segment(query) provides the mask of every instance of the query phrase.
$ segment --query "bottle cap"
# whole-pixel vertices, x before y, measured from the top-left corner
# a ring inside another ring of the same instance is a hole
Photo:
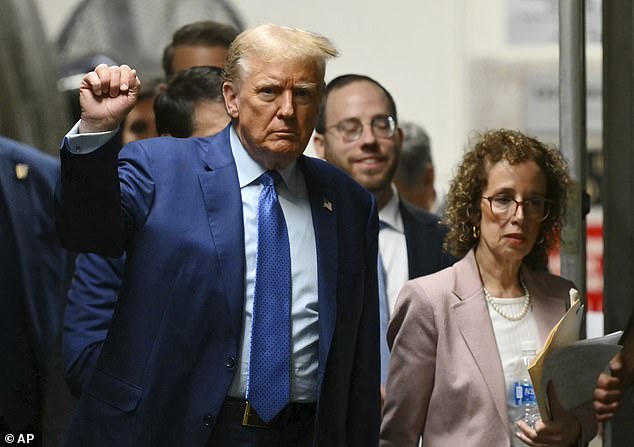
[[[521,351],[536,351],[536,345],[535,341],[531,340],[527,340],[529,341],[521,341]]]

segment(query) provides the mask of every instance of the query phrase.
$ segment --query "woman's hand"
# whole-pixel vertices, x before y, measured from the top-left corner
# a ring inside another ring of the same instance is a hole
[[[568,447],[576,444],[581,434],[581,425],[575,416],[562,408],[557,399],[555,389],[550,381],[547,389],[552,417],[551,421],[546,422],[539,420],[533,429],[521,420],[517,424],[518,431],[515,435],[523,442],[529,446],[536,447],[552,446],[563,447]]]

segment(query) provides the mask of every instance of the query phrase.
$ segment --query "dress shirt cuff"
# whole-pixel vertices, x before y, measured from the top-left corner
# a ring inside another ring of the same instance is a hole
[[[119,127],[116,128],[110,131],[93,133],[79,133],[79,120],[65,136],[62,143],[61,150],[65,149],[74,154],[88,154],[96,150],[107,143],[118,131]]]

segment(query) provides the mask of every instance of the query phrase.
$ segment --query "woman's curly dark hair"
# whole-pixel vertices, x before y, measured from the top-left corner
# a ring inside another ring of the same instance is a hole
[[[473,226],[478,227],[481,217],[480,207],[483,193],[488,184],[488,168],[503,159],[512,165],[527,161],[535,161],[546,176],[547,184],[546,198],[550,201],[550,212],[547,218],[542,222],[536,244],[523,262],[534,268],[544,268],[547,263],[547,252],[558,243],[559,233],[565,217],[567,197],[573,182],[568,172],[567,164],[560,151],[518,131],[503,129],[499,129],[477,134],[472,149],[466,152],[451,183],[447,198],[445,221],[449,228],[445,243],[445,249],[459,258],[463,256],[477,244],[478,238],[474,235]]]

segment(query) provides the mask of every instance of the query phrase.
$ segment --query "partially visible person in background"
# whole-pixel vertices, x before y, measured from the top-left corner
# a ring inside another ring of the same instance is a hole
[[[119,295],[125,267],[125,255],[120,258],[107,258],[96,254],[84,253],[77,257],[75,274],[68,296],[68,301],[65,316],[63,349],[66,379],[74,394],[79,395],[82,387],[91,375],[106,337]],[[192,67],[175,76],[158,96],[154,105],[156,128],[160,134],[183,138],[191,136],[205,137],[215,134],[227,126],[230,120],[225,107],[221,89],[222,79],[222,69],[215,67]]]
[[[164,49],[162,61],[163,68],[167,81],[171,77],[191,67],[198,66],[209,66],[224,67],[228,48],[239,32],[230,25],[207,20],[188,24],[178,29],[173,35],[172,40]]]
[[[182,138],[189,137],[204,137],[214,135],[227,126],[230,120],[226,110],[221,88],[222,82],[222,68],[207,66],[199,66],[190,68],[173,77],[169,83],[156,99],[154,106],[154,112],[156,119],[156,128],[159,135],[165,135]]]
[[[394,182],[401,197],[414,205],[430,212],[434,212],[436,197],[436,192],[434,186],[435,173],[431,153],[431,147],[429,135],[422,127],[412,122],[402,122],[400,126],[403,134],[403,140],[398,167],[394,178]]]
[[[164,86],[161,79],[155,79],[143,84],[139,97],[139,100],[135,106],[130,112],[123,123],[121,131],[122,145],[142,139],[159,136],[156,129],[154,109],[154,103],[155,99]]]
[[[62,248],[56,232],[53,211],[53,192],[60,168],[57,160],[33,148],[0,136],[0,301],[2,308],[0,315],[0,436],[6,441],[6,435],[30,434],[34,435],[31,445],[42,445],[42,421],[47,384],[46,379],[54,343],[61,331],[64,297],[69,277],[69,254]]]
[[[533,428],[522,421],[515,423],[517,415],[507,403],[508,392],[522,366],[521,345],[524,340],[541,347],[551,329],[566,311],[572,282],[544,271],[548,251],[554,244],[565,213],[566,200],[572,183],[565,161],[559,151],[517,131],[501,129],[483,133],[462,159],[447,196],[446,221],[449,227],[446,243],[449,251],[461,259],[452,266],[437,273],[410,281],[401,290],[387,336],[392,349],[381,432],[380,446],[408,447],[425,446],[455,446],[470,447],[518,445],[520,441],[529,446],[559,446],[584,445],[596,435],[597,427],[591,406],[585,406],[569,412],[563,409],[550,388],[551,422],[538,421]]]
[[[620,342],[623,348],[609,363],[610,373],[603,373],[599,376],[593,396],[593,404],[598,422],[606,422],[612,419],[620,407],[625,392],[634,385],[634,312],[630,318]]]

